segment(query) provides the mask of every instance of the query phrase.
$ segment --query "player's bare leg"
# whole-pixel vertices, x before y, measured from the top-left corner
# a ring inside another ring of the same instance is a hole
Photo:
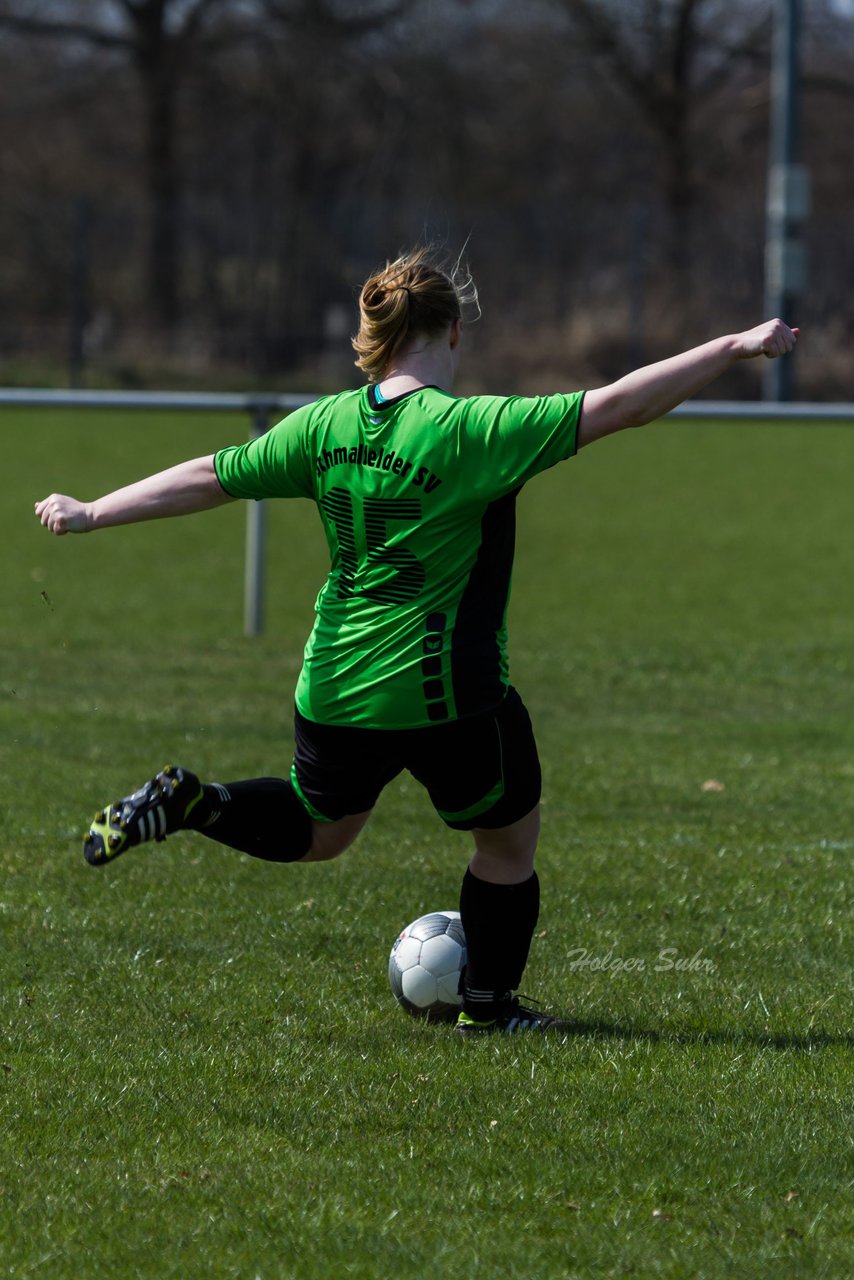
[[[516,822],[505,827],[494,829],[474,829],[472,833],[475,844],[475,850],[470,863],[470,871],[481,880],[496,884],[517,884],[529,879],[534,869],[534,859],[540,831],[540,808],[538,804],[531,812]]]
[[[352,845],[370,818],[372,809],[358,814],[346,816],[336,821],[324,822],[312,820],[312,841],[310,850],[299,861],[305,863],[327,861],[336,858]]]

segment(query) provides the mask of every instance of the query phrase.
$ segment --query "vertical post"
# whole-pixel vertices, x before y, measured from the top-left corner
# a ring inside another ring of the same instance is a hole
[[[259,636],[263,630],[264,594],[264,576],[266,557],[266,503],[262,501],[247,502],[244,596],[244,634],[250,637]],[[253,409],[250,437],[254,439],[264,435],[269,425],[269,409],[257,404]]]
[[[73,215],[69,329],[69,386],[74,389],[81,385],[85,361],[85,327],[88,319],[89,301],[89,252],[90,206],[87,199],[79,198],[74,201]]]
[[[646,363],[644,333],[646,282],[646,247],[649,241],[649,209],[646,204],[636,205],[631,209],[629,238],[630,242],[629,280],[628,295],[630,337],[629,364],[631,368],[640,368]]]
[[[771,109],[766,214],[765,285],[765,313],[767,318],[778,316],[790,324],[797,323],[797,302],[805,286],[806,267],[804,246],[798,230],[809,211],[809,184],[806,168],[796,163],[799,137],[799,30],[800,0],[775,0],[771,85]],[[769,361],[764,371],[763,396],[765,400],[788,401],[793,395],[793,360]]]

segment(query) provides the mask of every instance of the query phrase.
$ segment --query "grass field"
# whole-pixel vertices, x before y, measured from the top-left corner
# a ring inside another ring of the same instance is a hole
[[[319,521],[305,502],[272,508],[268,630],[258,641],[241,637],[243,513],[238,505],[191,519],[53,540],[34,521],[31,502],[56,488],[84,498],[246,434],[243,419],[2,413],[4,457],[0,522],[4,569],[0,680],[0,1277],[327,1279],[331,1277],[650,1277],[839,1278],[852,1275],[852,807],[854,740],[851,721],[854,431],[848,427],[663,424],[605,442],[531,484],[523,495],[511,625],[513,674],[535,718],[544,766],[543,909],[525,989],[578,1026],[564,1039],[456,1041],[447,1029],[422,1026],[396,1009],[386,985],[386,955],[400,926],[423,911],[455,906],[467,839],[444,830],[411,780],[390,786],[360,844],[338,863],[311,868],[264,865],[184,834],[97,872],[83,862],[79,838],[93,811],[173,759],[217,779],[287,771],[292,690],[325,558]]]

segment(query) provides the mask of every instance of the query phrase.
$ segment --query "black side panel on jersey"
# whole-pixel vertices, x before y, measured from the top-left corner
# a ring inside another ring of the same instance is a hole
[[[506,687],[501,678],[501,649],[497,638],[506,612],[514,556],[516,523],[515,510],[519,487],[487,506],[481,522],[481,541],[477,556],[459,605],[451,643],[451,668],[457,717],[474,714],[497,705],[503,698]]]

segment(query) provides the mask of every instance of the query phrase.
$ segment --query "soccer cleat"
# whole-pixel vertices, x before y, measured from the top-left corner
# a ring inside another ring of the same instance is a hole
[[[129,849],[150,840],[162,841],[169,834],[185,826],[187,819],[204,794],[202,785],[194,774],[184,769],[168,766],[133,794],[99,811],[84,839],[84,856],[91,865],[99,866],[111,861]]]
[[[570,1030],[570,1024],[545,1013],[521,1005],[518,997],[506,996],[499,1004],[498,1010],[493,1018],[479,1020],[464,1011],[460,1012],[454,1028],[455,1034],[472,1035],[492,1033],[513,1034],[524,1032],[566,1031]]]

